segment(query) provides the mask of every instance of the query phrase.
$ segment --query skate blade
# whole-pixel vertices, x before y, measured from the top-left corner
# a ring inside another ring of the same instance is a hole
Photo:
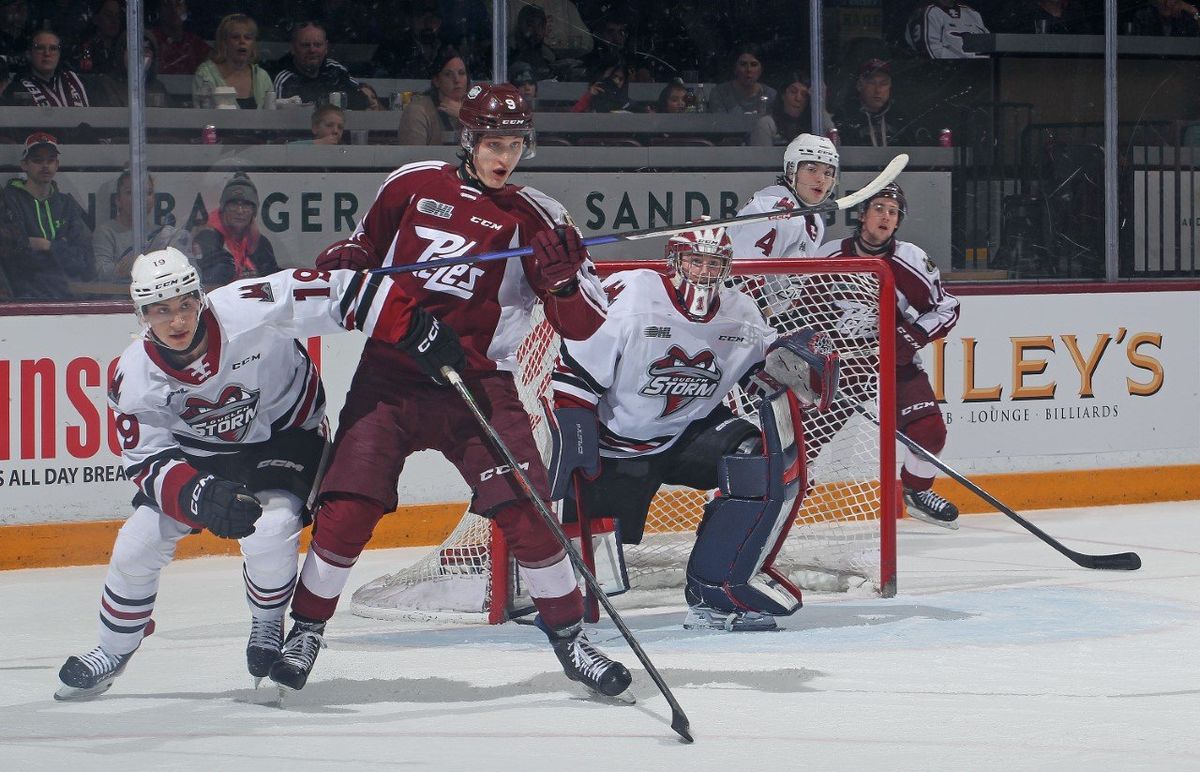
[[[950,530],[958,530],[959,526],[957,520],[951,521],[943,521],[932,517],[918,510],[910,509],[906,509],[907,515],[913,519]]]
[[[620,694],[613,696],[607,695],[584,686],[585,696],[593,701],[613,705],[633,705],[637,704],[636,698],[628,689]]]
[[[111,688],[113,681],[110,680],[106,683],[100,684],[94,687],[85,689],[73,687],[63,684],[55,693],[53,698],[57,701],[81,701],[95,698],[106,692]]]

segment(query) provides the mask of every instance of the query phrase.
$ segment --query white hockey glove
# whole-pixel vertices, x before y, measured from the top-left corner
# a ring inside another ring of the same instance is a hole
[[[766,356],[762,373],[769,379],[791,390],[804,408],[814,408],[819,412],[825,412],[837,396],[840,374],[840,359],[827,333],[803,329],[781,338],[770,348]]]

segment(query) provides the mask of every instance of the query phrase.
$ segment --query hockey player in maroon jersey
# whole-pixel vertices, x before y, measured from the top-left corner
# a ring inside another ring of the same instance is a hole
[[[132,266],[131,297],[146,334],[123,352],[110,381],[109,396],[127,474],[137,487],[133,512],[116,537],[101,599],[99,645],[86,654],[69,658],[61,669],[57,699],[91,698],[108,690],[153,626],[152,618],[161,570],[172,560],[178,541],[205,528],[220,538],[238,539],[244,559],[243,576],[252,622],[246,654],[250,676],[260,680],[280,654],[283,640],[283,618],[297,575],[298,544],[305,507],[327,440],[324,394],[316,367],[296,338],[358,328],[390,346],[408,330],[410,302],[388,278],[352,271],[294,270],[233,283],[204,294],[197,272],[183,253],[171,247],[139,256]]]
[[[526,258],[429,269],[396,275],[398,284],[418,305],[401,351],[368,341],[341,414],[331,462],[322,483],[312,545],[302,569],[291,612],[294,620],[282,658],[271,670],[271,678],[286,688],[304,687],[349,574],[380,518],[398,506],[397,483],[407,457],[420,449],[438,449],[453,463],[473,490],[472,511],[495,520],[516,559],[539,614],[539,620],[568,676],[609,697],[626,690],[631,678],[625,667],[598,652],[582,630],[583,604],[571,562],[465,406],[444,383],[439,371],[446,364],[459,371],[486,409],[491,422],[523,466],[541,496],[548,494],[547,477],[514,383],[515,349],[529,329],[530,310],[540,301],[552,326],[566,339],[586,339],[603,323],[606,303],[582,242],[561,205],[537,190],[507,183],[520,159],[533,155],[535,144],[531,109],[512,85],[472,85],[461,107],[460,164],[431,161],[406,164],[389,175],[353,236],[328,248],[317,260],[318,267],[376,268],[533,245],[533,254]]]
[[[852,237],[824,244],[817,254],[827,257],[875,256],[885,261],[895,279],[897,302],[897,327],[895,331],[896,370],[897,428],[935,456],[944,448],[947,430],[927,373],[922,368],[918,351],[931,341],[945,337],[959,319],[959,300],[944,290],[938,268],[925,252],[914,244],[898,240],[895,235],[908,213],[906,198],[899,184],[890,183],[862,205],[859,226]],[[957,528],[958,509],[931,489],[937,467],[910,451],[906,451],[901,476],[908,513],[918,519],[953,529]],[[834,424],[830,436],[842,424]],[[855,369],[851,360],[846,370]],[[847,389],[853,391],[852,377]],[[811,438],[819,443],[826,438]]]
[[[733,247],[724,229],[698,223],[695,229],[672,237],[666,247],[668,273],[645,269],[615,273],[604,282],[610,301],[608,317],[597,333],[582,341],[565,340],[553,376],[554,402],[552,475],[555,499],[563,499],[566,517],[573,520],[581,508],[589,517],[617,518],[621,543],[640,544],[652,499],[664,483],[706,491],[721,487],[722,493],[707,505],[687,567],[685,595],[690,609],[684,626],[744,631],[776,629],[775,615],[789,615],[800,607],[800,591],[772,572],[771,562],[806,492],[803,430],[790,442],[799,414],[783,390],[786,385],[805,409],[825,410],[835,396],[838,382],[837,358],[825,334],[802,329],[782,337],[764,320],[754,300],[727,283]],[[768,397],[757,406],[761,426],[735,415],[724,401],[738,385]]]

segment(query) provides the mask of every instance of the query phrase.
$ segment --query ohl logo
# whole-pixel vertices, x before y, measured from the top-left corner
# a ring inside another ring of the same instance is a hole
[[[666,402],[660,417],[666,417],[684,408],[695,400],[711,397],[718,388],[722,375],[712,352],[707,349],[692,357],[678,346],[673,345],[664,357],[651,363],[648,372],[652,379],[638,393],[650,397],[666,397]]]
[[[188,397],[179,416],[200,436],[214,438],[227,442],[242,442],[257,413],[259,396],[259,391],[249,391],[239,385],[232,385],[225,388],[214,404],[198,397]]]

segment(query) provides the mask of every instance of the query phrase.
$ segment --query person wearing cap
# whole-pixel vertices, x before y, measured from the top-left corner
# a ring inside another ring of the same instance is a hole
[[[221,194],[218,209],[210,213],[206,224],[196,229],[192,235],[197,267],[204,285],[222,285],[237,279],[267,275],[279,270],[271,243],[260,231],[257,222],[259,196],[255,185],[245,173],[237,172],[226,184]]]
[[[62,42],[58,35],[47,30],[36,33],[31,40],[28,53],[28,71],[20,77],[15,78],[3,92],[3,101],[8,104],[17,103],[45,106],[91,106],[85,86],[77,74],[62,63]]]
[[[982,54],[965,52],[963,45],[963,34],[987,34],[989,30],[979,12],[970,6],[953,0],[932,0],[918,7],[909,19],[906,29],[906,42],[914,51],[931,59],[948,59],[981,58]]]
[[[893,81],[890,62],[874,58],[862,63],[855,84],[855,97],[849,98],[841,110],[834,116],[842,144],[848,146],[865,146],[886,147],[900,145],[930,144],[928,137],[896,106],[892,91]]]
[[[509,69],[509,76],[508,80],[521,94],[533,109],[537,109],[536,105],[538,93],[538,82],[530,65],[524,62],[515,62]]]
[[[66,281],[88,281],[95,278],[95,271],[91,232],[85,223],[82,209],[72,196],[59,190],[54,180],[59,168],[59,146],[54,136],[44,132],[35,132],[26,138],[20,166],[26,177],[9,179],[2,192],[10,209],[19,216],[30,252],[29,276],[23,277],[29,287],[25,296],[60,299],[70,297]]]

